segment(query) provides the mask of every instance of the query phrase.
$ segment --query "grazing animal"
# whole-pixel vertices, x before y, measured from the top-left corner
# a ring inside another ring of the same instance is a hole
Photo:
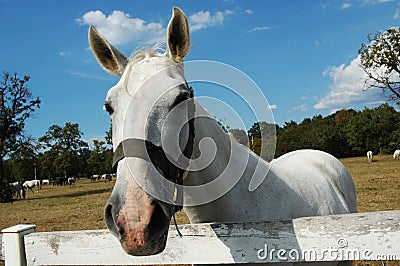
[[[76,181],[75,177],[71,177],[67,179],[67,183],[71,186],[70,187],[74,186]]]
[[[20,182],[14,182],[9,184],[10,185],[12,189],[13,195],[16,198],[25,199],[26,195],[26,192],[24,187],[22,183]]]
[[[369,162],[372,162],[373,160],[373,152],[372,151],[368,151],[367,154],[367,158]]]
[[[105,180],[105,183],[113,181],[112,180],[112,175],[110,174],[103,174],[101,178]]]
[[[32,191],[34,193],[33,189],[32,188],[36,187],[37,189],[37,191],[38,193],[41,185],[40,184],[40,180],[28,180],[30,181],[26,181],[23,183],[23,187],[25,187],[28,192],[28,189]]]
[[[41,183],[42,187],[44,185],[49,185],[50,183],[51,182],[47,179],[43,179]]]
[[[67,184],[67,178],[65,177],[55,177],[52,181],[53,187],[56,186],[62,186]]]
[[[182,60],[188,53],[190,43],[188,23],[185,14],[175,7],[167,31],[167,52],[163,54],[151,49],[144,50],[128,59],[114,47],[91,25],[89,32],[90,47],[98,61],[107,71],[120,76],[120,81],[108,91],[105,102],[105,108],[112,118],[113,144],[114,155],[113,166],[117,171],[117,179],[112,193],[105,207],[105,218],[108,229],[116,236],[127,253],[133,255],[150,255],[162,252],[165,248],[170,219],[183,205],[191,223],[208,222],[234,222],[261,221],[356,212],[356,194],[353,180],[346,168],[340,161],[325,152],[312,150],[302,150],[289,153],[268,163],[247,148],[232,140],[220,127],[200,103],[194,100],[193,92],[185,81]],[[208,145],[210,138],[214,145]]]
[[[400,150],[396,150],[393,154],[393,159],[395,159],[399,160],[400,154]]]
[[[95,181],[99,179],[101,177],[98,175],[92,175],[90,179],[92,180],[90,181]]]

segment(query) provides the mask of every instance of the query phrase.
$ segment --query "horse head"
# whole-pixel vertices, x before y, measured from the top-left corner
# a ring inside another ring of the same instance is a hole
[[[107,41],[92,25],[89,30],[89,43],[94,54],[101,66],[107,71],[120,77],[119,82],[108,91],[104,106],[111,116],[114,157],[113,165],[117,172],[117,181],[105,208],[105,218],[108,229],[119,238],[122,246],[129,255],[150,255],[159,253],[165,248],[170,219],[175,212],[181,209],[182,191],[176,190],[182,181],[188,160],[184,159],[190,158],[193,141],[193,123],[188,122],[194,111],[193,93],[185,81],[182,60],[187,55],[190,45],[188,23],[183,11],[175,7],[167,29],[167,53],[161,53],[154,49],[143,49],[128,59]]]

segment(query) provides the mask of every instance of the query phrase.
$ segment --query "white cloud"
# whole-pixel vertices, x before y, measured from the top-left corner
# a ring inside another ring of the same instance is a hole
[[[340,8],[341,9],[346,9],[350,8],[351,5],[348,3],[343,3]]]
[[[362,0],[361,3],[363,5],[372,5],[385,3],[389,2],[393,2],[395,0]]]
[[[259,26],[255,27],[250,30],[249,31],[249,32],[253,32],[260,31],[268,30],[271,28],[268,26]]]
[[[213,14],[209,11],[200,11],[196,13],[195,13],[188,17],[189,22],[191,31],[194,31],[210,27],[211,26],[219,25],[223,24],[224,20],[227,15],[232,15],[233,11],[227,10],[223,12],[222,11],[218,11]]]
[[[308,109],[308,108],[305,104],[301,104],[301,105],[296,106],[291,110],[294,111],[307,111]]]
[[[75,20],[80,24],[94,25],[100,33],[104,35],[111,43],[117,45],[127,43],[133,41],[142,41],[147,40],[147,43],[155,43],[164,40],[165,30],[162,25],[162,24],[154,22],[147,22],[142,19],[132,17],[128,14],[122,11],[114,10],[110,15],[106,16],[102,11],[97,10],[87,12],[80,18]]]
[[[244,11],[248,14],[253,14],[253,11],[251,9],[247,9]]]
[[[155,22],[148,22],[140,18],[133,17],[129,14],[115,9],[111,14],[107,15],[99,10],[87,11],[82,17],[75,19],[75,21],[82,25],[92,25],[113,44],[116,45],[128,43],[134,41],[141,41],[149,44],[153,44],[165,40],[166,30],[161,23]],[[234,14],[230,9],[225,11],[217,11],[213,13],[209,11],[200,11],[189,16],[188,19],[191,31],[195,31],[217,25],[223,24],[226,16]]]
[[[363,87],[366,75],[360,66],[360,56],[357,56],[357,58],[353,59],[349,65],[344,64],[327,68],[323,73],[324,76],[329,76],[332,80],[332,84],[329,86],[330,90],[324,98],[320,99],[318,103],[314,105],[314,109],[332,109],[348,107],[355,103],[363,103],[367,104],[382,99],[379,95],[378,90],[372,89],[365,91]]]
[[[270,110],[274,110],[278,109],[278,106],[275,104],[271,104],[273,105],[270,105],[266,108]]]
[[[393,19],[397,19],[400,18],[400,8],[396,8],[395,13],[393,17]]]
[[[70,51],[60,51],[59,54],[60,56],[64,57],[70,54]]]

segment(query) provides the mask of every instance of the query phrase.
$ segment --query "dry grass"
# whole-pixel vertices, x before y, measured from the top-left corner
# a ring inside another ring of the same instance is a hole
[[[5,204],[0,204],[0,229],[19,224],[28,223],[37,225],[37,231],[54,231],[100,229],[106,228],[104,223],[103,214],[104,205],[112,191],[113,183],[95,182],[85,179],[77,180],[75,187],[45,187],[38,193],[28,193],[27,199]],[[400,161],[393,161],[392,156],[376,156],[373,163],[369,163],[366,157],[342,159],[342,161],[350,171],[356,183],[358,206],[359,212],[375,211],[400,209]],[[381,266],[382,262],[356,262],[357,266]],[[184,213],[180,212],[177,216],[178,223],[187,223],[188,219]],[[398,260],[384,263],[391,266],[399,265]]]
[[[366,157],[350,158],[343,159],[341,160],[345,165],[352,175],[356,185],[357,195],[358,212],[365,212],[389,210],[400,210],[400,197],[399,193],[400,189],[400,161],[394,161],[390,155],[382,155],[378,156],[375,156],[373,162],[369,163]]]

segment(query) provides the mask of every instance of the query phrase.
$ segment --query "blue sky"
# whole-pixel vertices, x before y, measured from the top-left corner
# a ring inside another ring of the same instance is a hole
[[[26,132],[37,138],[43,135],[52,124],[62,125],[66,122],[79,123],[86,140],[103,138],[110,125],[110,119],[102,107],[107,90],[117,82],[118,78],[104,72],[94,58],[88,46],[87,29],[91,23],[118,48],[127,55],[139,47],[165,39],[165,30],[171,15],[171,7],[178,6],[187,14],[191,28],[191,50],[186,60],[215,60],[238,68],[254,80],[262,90],[273,110],[276,123],[283,125],[285,121],[294,120],[300,122],[305,118],[318,114],[327,115],[336,110],[347,108],[360,109],[377,106],[384,100],[377,91],[362,92],[362,73],[358,67],[359,61],[357,52],[362,42],[367,42],[367,34],[400,25],[400,1],[370,0],[336,1],[320,0],[287,1],[283,0],[255,1],[224,0],[210,1],[128,1],[124,0],[108,1],[0,0],[0,22],[1,28],[0,57],[0,70],[32,76],[29,84],[34,96],[39,96],[42,101],[41,108],[27,124]],[[227,114],[218,112],[218,108],[210,108],[214,115],[231,123]],[[210,88],[216,96],[225,94],[215,86]],[[253,120],[244,118],[246,127],[252,126]],[[204,89],[194,88],[200,94],[205,94]]]

